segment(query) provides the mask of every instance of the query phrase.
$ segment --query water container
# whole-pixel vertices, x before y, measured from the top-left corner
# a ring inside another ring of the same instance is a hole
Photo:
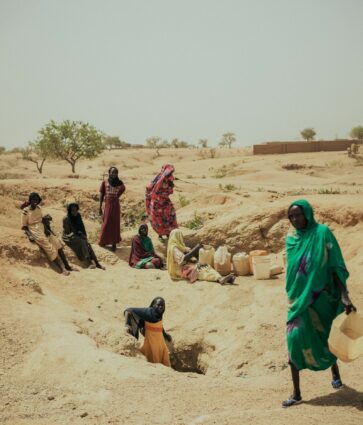
[[[235,273],[240,276],[245,276],[251,274],[251,272],[249,260],[249,256],[245,252],[241,252],[234,255],[232,261]]]
[[[268,254],[269,253],[265,250],[252,250],[254,251],[250,251],[249,255],[249,259],[251,272],[253,271],[252,262],[253,257],[256,256],[267,256]]]
[[[276,264],[272,264],[270,267],[270,276],[272,276],[282,273],[283,269],[284,268],[280,265]]]
[[[227,275],[232,272],[231,271],[231,255],[228,251],[227,247],[223,246],[220,246],[216,251],[214,255],[214,266],[215,270],[221,274],[223,276]]]
[[[269,279],[270,277],[270,273],[271,261],[269,257],[270,256],[263,255],[265,256],[253,256],[252,259],[252,264],[253,274],[255,278],[259,280],[264,279]]]
[[[358,313],[353,312],[348,315],[344,312],[337,317],[333,322],[328,341],[329,349],[336,357],[345,362],[350,362],[363,355],[363,318]]]
[[[204,245],[199,251],[199,263],[203,264],[207,264],[211,266],[212,267],[214,267],[214,258],[215,250],[212,246],[206,245]]]

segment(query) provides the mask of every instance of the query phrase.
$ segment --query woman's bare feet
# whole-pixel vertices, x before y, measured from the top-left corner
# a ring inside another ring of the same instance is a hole
[[[94,269],[97,267],[93,264],[91,264],[86,268],[90,269]]]
[[[228,274],[230,275],[225,276],[219,280],[219,283],[222,285],[224,285],[228,283],[231,284],[233,284],[235,280],[235,275],[232,273]]]
[[[63,270],[62,273],[62,275],[67,276],[71,275],[70,274],[70,271],[66,270]]]

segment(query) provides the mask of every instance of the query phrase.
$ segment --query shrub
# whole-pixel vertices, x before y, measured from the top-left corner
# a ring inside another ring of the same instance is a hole
[[[185,223],[185,227],[186,227],[192,230],[196,230],[200,229],[203,225],[203,221],[201,216],[197,214],[196,210],[194,213],[193,219]]]
[[[214,175],[212,176],[215,178],[222,178],[226,176],[227,174],[227,167],[228,166],[224,165],[222,167],[216,170]]]
[[[331,188],[330,189],[326,188],[321,188],[316,192],[319,194],[341,194],[341,190],[338,188],[335,189]]]
[[[190,202],[184,195],[180,194],[179,193],[178,198],[179,207],[182,208],[190,204]]]
[[[297,170],[306,168],[306,165],[302,164],[297,164],[291,163],[293,164],[286,164],[282,165],[282,168],[286,170]]]

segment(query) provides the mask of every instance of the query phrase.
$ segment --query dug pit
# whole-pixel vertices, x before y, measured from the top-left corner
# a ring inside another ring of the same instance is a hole
[[[181,372],[187,372],[200,374],[205,375],[207,371],[208,367],[208,357],[207,355],[209,352],[214,350],[214,347],[208,345],[201,341],[188,344],[183,343],[176,346],[173,346],[170,352],[171,367],[176,371]]]

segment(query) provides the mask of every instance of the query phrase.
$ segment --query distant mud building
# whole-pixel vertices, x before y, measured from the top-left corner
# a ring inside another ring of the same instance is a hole
[[[334,151],[345,151],[350,148],[352,144],[362,144],[362,141],[356,140],[341,139],[339,140],[334,140],[294,142],[268,142],[263,144],[253,145],[253,154],[256,155],[275,154],[298,153],[311,152]]]

